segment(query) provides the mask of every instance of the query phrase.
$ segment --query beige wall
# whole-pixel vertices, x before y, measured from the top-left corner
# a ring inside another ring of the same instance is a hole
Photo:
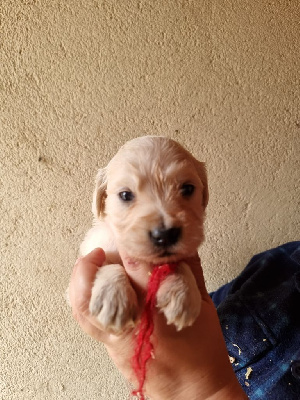
[[[299,149],[300,120],[299,101],[300,6],[298,1],[174,0],[149,1],[137,0],[110,1],[90,0],[2,0],[0,8],[0,151],[1,273],[0,277],[1,309],[0,325],[1,339],[0,398],[4,400],[61,399],[126,399],[128,390],[101,347],[80,332],[64,302],[63,296],[80,241],[91,222],[90,203],[94,177],[97,167],[105,165],[121,143],[133,137],[148,134],[164,134],[180,140],[200,159],[207,162],[210,186],[210,201],[206,226],[207,239],[201,251],[208,287],[213,289],[235,276],[253,254],[286,241],[299,239]]]

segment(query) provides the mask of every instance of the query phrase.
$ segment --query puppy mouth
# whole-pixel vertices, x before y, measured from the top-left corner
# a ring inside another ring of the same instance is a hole
[[[168,250],[166,250],[164,251],[160,254],[159,253],[159,257],[163,257],[162,258],[173,256],[177,254]]]
[[[153,253],[152,257],[152,261],[154,265],[171,262],[177,262],[182,259],[182,255],[174,251],[172,251],[169,249],[164,249],[164,250],[159,253],[158,252],[155,256]]]

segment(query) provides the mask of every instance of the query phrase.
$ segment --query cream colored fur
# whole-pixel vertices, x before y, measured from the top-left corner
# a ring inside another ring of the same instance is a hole
[[[124,250],[134,262],[141,263],[151,269],[155,265],[167,262],[179,262],[177,273],[168,276],[162,284],[157,294],[157,306],[165,315],[168,323],[174,323],[178,330],[192,324],[199,314],[201,305],[201,296],[190,268],[183,260],[194,255],[204,238],[203,223],[208,197],[207,180],[204,164],[198,161],[179,144],[169,138],[148,136],[135,139],[126,143],[104,169],[98,171],[93,199],[94,224],[87,234],[79,250],[83,256],[98,246],[106,251],[106,265],[98,271],[92,292],[90,310],[98,319],[103,328],[115,333],[119,333],[135,324],[138,314],[137,298],[123,267],[119,251]],[[150,238],[150,232],[162,226],[168,229],[176,227],[182,230],[177,242],[165,248],[155,245]],[[195,189],[191,196],[182,196],[182,184],[192,184]],[[124,191],[131,192],[134,198],[129,201],[122,200],[119,194]]]

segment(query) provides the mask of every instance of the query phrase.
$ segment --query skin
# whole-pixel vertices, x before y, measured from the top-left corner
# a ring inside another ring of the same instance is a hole
[[[205,285],[199,257],[195,256],[185,261],[190,265],[195,277],[202,296],[202,306],[200,314],[194,325],[177,332],[173,326],[168,326],[163,315],[156,312],[154,319],[154,333],[152,338],[155,352],[155,359],[151,359],[147,365],[147,373],[145,387],[145,393],[153,400],[183,400],[187,399],[194,400],[237,400],[248,399],[238,382],[231,366],[219,322],[216,310],[207,292]],[[83,331],[105,345],[107,350],[117,367],[129,382],[136,386],[136,382],[130,364],[133,351],[133,332],[129,331],[117,336],[103,331],[96,319],[89,312],[89,303],[92,287],[96,272],[105,260],[105,255],[102,249],[95,249],[86,256],[78,259],[74,267],[71,279],[69,292],[73,315]],[[148,279],[147,271],[139,264],[134,262],[123,252],[122,257],[126,271],[139,298],[144,297]]]

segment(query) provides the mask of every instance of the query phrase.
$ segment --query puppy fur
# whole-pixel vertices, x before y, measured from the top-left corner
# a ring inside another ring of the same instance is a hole
[[[80,248],[81,255],[85,255],[97,247],[102,247],[106,253],[106,263],[98,271],[92,291],[90,310],[97,318],[104,329],[117,334],[135,325],[138,315],[138,300],[122,265],[119,251],[124,250],[130,259],[150,269],[155,265],[170,262],[178,262],[178,271],[165,279],[161,285],[157,294],[157,306],[164,313],[168,324],[174,323],[178,330],[192,324],[200,313],[201,297],[193,275],[189,267],[183,260],[197,253],[197,249],[204,239],[203,224],[208,197],[207,175],[204,163],[198,161],[185,149],[175,141],[165,137],[148,136],[134,139],[128,142],[122,147],[105,168],[98,171],[92,206],[94,217],[93,227],[89,230]],[[158,237],[161,231],[166,232],[176,231],[175,237],[165,243]]]

